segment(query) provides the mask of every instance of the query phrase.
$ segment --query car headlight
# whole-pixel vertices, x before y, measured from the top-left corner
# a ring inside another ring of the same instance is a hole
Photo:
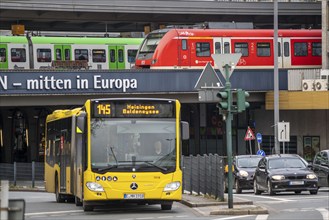
[[[314,174],[309,174],[305,177],[308,179],[315,179],[318,177]]]
[[[180,187],[181,183],[177,181],[178,182],[172,182],[166,185],[163,191],[167,192],[168,191],[174,191],[178,189]]]
[[[103,187],[99,184],[94,182],[87,182],[86,185],[89,190],[98,192],[102,192],[104,191]]]
[[[271,178],[274,180],[281,180],[285,179],[285,176],[281,175],[273,175]]]
[[[248,172],[243,170],[240,170],[239,173],[240,176],[244,177],[248,177]]]

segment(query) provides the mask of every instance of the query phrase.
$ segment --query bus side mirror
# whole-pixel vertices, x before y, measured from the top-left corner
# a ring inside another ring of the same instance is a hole
[[[188,122],[182,121],[181,124],[181,132],[182,140],[188,140],[189,138],[189,124]]]
[[[76,121],[76,133],[78,133],[83,134],[85,129],[85,127],[86,115],[84,114],[77,116]]]

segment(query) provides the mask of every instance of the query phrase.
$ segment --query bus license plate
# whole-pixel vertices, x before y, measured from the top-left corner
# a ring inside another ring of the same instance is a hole
[[[144,199],[144,194],[124,194],[124,199]]]
[[[290,185],[303,185],[304,183],[304,181],[290,181]]]

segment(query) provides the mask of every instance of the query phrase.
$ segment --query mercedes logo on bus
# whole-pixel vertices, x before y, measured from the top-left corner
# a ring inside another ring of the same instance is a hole
[[[134,183],[131,183],[130,187],[132,190],[136,190],[138,187],[137,183],[133,182]]]

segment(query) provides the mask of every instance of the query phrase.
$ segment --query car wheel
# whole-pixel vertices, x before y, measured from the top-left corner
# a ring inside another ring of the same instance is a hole
[[[318,193],[318,190],[310,190],[310,194],[315,195]]]
[[[295,191],[295,194],[301,194],[301,191]]]
[[[254,185],[253,183],[254,188],[253,186],[254,190],[254,194],[256,195],[260,195],[261,193],[261,192],[258,188],[258,186],[255,178],[254,181]]]
[[[161,204],[161,209],[164,210],[171,210],[172,208],[172,204]]]
[[[240,187],[238,179],[236,179],[235,182],[235,189],[237,194],[240,194],[242,191],[241,187]]]
[[[269,179],[267,182],[268,191],[269,195],[273,195],[276,193],[273,192],[272,185]]]

